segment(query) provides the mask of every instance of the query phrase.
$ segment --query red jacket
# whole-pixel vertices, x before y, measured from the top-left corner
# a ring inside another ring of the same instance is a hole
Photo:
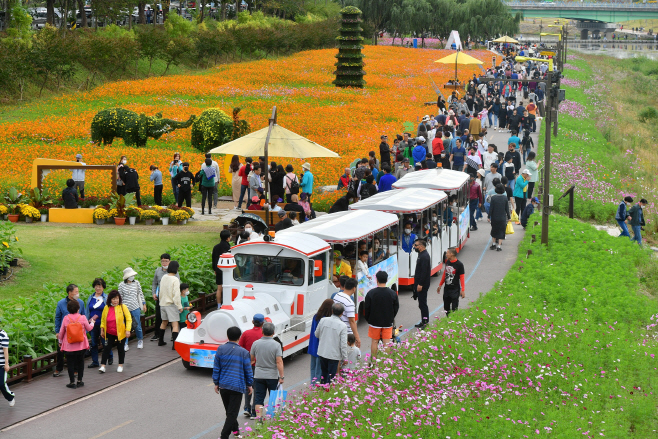
[[[444,149],[443,145],[443,141],[440,137],[436,136],[432,141],[432,152],[434,156],[440,155]]]
[[[238,344],[245,349],[250,352],[252,346],[254,342],[262,337],[262,327],[254,327],[254,328],[247,330],[242,334]]]
[[[472,200],[478,199],[480,203],[483,203],[483,196],[481,188],[478,182],[476,181],[470,186],[469,191],[469,199]]]

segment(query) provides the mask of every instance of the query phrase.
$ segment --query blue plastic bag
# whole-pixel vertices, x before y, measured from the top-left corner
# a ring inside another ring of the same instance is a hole
[[[267,408],[266,414],[271,417],[275,417],[282,412],[285,406],[287,395],[287,391],[283,390],[283,389],[280,383],[274,392],[270,392]]]

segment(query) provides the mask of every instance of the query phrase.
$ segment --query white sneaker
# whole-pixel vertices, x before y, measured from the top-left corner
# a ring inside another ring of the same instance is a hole
[[[139,340],[138,343],[137,348],[139,349],[143,349],[143,340]]]
[[[117,371],[119,373],[123,372],[123,366],[118,366]]]
[[[9,402],[9,406],[12,407],[15,405],[16,398],[15,396],[13,400]]]
[[[106,372],[105,365],[101,365],[99,369],[99,373],[104,373]]]
[[[127,352],[129,349],[129,345],[126,343],[124,346],[124,352]]]

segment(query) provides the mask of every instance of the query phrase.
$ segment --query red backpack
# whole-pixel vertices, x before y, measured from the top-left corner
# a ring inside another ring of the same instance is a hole
[[[85,333],[84,326],[80,323],[79,319],[73,322],[69,314],[69,322],[66,327],[67,339],[68,343],[79,343],[84,341]],[[77,317],[80,317],[79,313]]]

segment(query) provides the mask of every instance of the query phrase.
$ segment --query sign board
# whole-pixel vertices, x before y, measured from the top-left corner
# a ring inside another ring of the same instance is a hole
[[[372,289],[377,287],[376,277],[376,273],[380,271],[386,271],[388,274],[387,287],[390,287],[394,284],[398,284],[398,272],[397,255],[393,255],[386,259],[368,268],[368,276],[360,272],[357,275],[358,286],[357,287],[357,300],[359,304],[365,299],[365,295]]]
[[[193,366],[200,367],[213,368],[214,366],[215,350],[202,349],[198,349],[190,348],[190,365]]]
[[[459,236],[462,241],[467,237],[469,229],[470,223],[470,215],[469,206],[467,205],[464,210],[459,217]]]
[[[542,51],[541,50],[540,55],[545,56],[552,56],[552,57],[556,56],[556,53],[551,51]]]

